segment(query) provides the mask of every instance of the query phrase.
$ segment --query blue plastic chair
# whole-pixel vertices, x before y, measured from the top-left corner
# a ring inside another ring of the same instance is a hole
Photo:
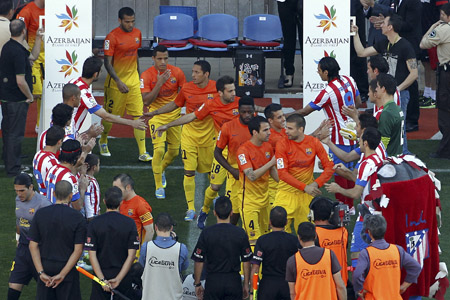
[[[160,8],[160,14],[173,13],[179,13],[188,15],[192,17],[194,21],[194,36],[196,35],[195,34],[198,30],[198,22],[197,11],[197,7],[193,6],[179,6],[161,5]]]
[[[194,35],[193,18],[189,15],[177,13],[170,13],[166,14],[159,15],[154,18],[153,29],[155,40],[152,47],[156,47],[159,43],[160,44],[166,45],[169,51],[181,51],[190,49],[194,46],[192,44],[188,43],[188,39]]]
[[[281,40],[283,37],[282,29],[280,20],[278,16],[267,14],[258,14],[249,16],[244,19],[243,34],[244,39],[250,39],[257,42],[271,42]]]
[[[223,42],[233,40],[237,41],[238,35],[238,19],[232,15],[222,14],[212,14],[203,16],[199,20],[199,24],[198,37],[203,40],[189,40],[200,49],[208,51],[228,51],[228,47],[234,47],[239,45],[237,43],[227,44]]]

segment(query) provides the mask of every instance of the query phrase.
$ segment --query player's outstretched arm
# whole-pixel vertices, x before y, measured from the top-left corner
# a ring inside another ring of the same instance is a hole
[[[326,190],[331,193],[339,193],[343,195],[344,196],[354,199],[358,198],[361,194],[363,190],[363,187],[359,185],[355,185],[352,189],[344,189],[334,182],[330,183],[326,183],[325,186]]]
[[[121,93],[128,93],[129,91],[129,89],[125,83],[123,83],[117,75],[112,64],[112,60],[113,58],[114,57],[105,55],[104,60],[104,64],[106,69],[108,73],[113,79],[116,83],[118,88]]]
[[[346,152],[341,149],[338,147],[333,143],[331,141],[329,137],[326,138],[322,140],[322,144],[323,143],[327,145],[333,153],[335,155],[341,160],[346,163],[351,162],[357,160],[360,156],[354,149],[350,152]]]
[[[299,114],[303,116],[307,116],[308,115],[314,111],[315,111],[309,104],[307,105],[301,109],[295,111],[291,113],[286,114],[286,116],[288,116],[294,114]]]
[[[162,107],[156,110],[150,112],[144,113],[144,117],[152,118],[153,117],[157,115],[168,113],[178,108],[174,101],[168,103]]]
[[[136,129],[144,130],[147,128],[145,120],[141,118],[134,120],[123,118],[119,116],[110,114],[103,108],[102,108],[95,112],[95,114],[104,120],[113,123],[130,126]]]
[[[194,113],[190,113],[182,116],[176,120],[173,121],[165,125],[163,125],[159,127],[155,130],[155,133],[159,135],[157,136],[161,136],[163,132],[167,130],[172,127],[183,125],[191,122],[197,119],[196,115]]]

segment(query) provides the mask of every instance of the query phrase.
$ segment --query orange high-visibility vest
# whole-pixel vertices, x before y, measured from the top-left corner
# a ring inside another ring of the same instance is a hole
[[[365,298],[367,300],[375,299],[380,300],[384,299],[388,300],[402,300],[400,293],[401,277],[400,254],[396,245],[390,244],[387,249],[383,250],[378,249],[372,246],[366,248],[369,256],[370,264],[370,268],[363,286],[366,291]]]
[[[325,248],[332,250],[335,254],[342,268],[341,271],[341,276],[344,282],[345,286],[347,286],[348,275],[347,264],[347,250],[348,234],[346,228],[342,227],[334,229],[327,229],[317,226],[316,231],[319,241],[320,247]]]
[[[333,277],[331,266],[331,250],[325,248],[323,255],[320,261],[313,265],[306,262],[302,257],[299,250],[295,255],[297,273],[295,287],[296,296],[295,299],[298,300],[324,299],[337,300],[337,295],[335,283]]]

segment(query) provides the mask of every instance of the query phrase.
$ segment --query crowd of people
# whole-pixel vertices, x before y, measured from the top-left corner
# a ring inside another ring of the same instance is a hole
[[[250,290],[251,277],[261,278],[257,291],[259,299],[399,299],[411,284],[416,283],[421,270],[420,264],[402,247],[385,242],[386,220],[373,207],[365,203],[369,179],[383,164],[387,157],[408,154],[405,122],[409,113],[410,90],[417,78],[416,50],[403,32],[402,4],[393,5],[395,13],[378,17],[372,23],[380,28],[383,36],[368,48],[360,38],[357,25],[352,25],[354,48],[358,56],[370,57],[367,64],[369,81],[368,98],[374,105],[373,111],[360,114],[361,94],[352,76],[341,75],[338,62],[333,57],[324,57],[318,62],[317,73],[328,86],[303,108],[286,115],[281,105],[273,103],[265,107],[256,106],[251,96],[236,97],[234,79],[226,75],[214,80],[210,79],[211,66],[205,59],[194,62],[189,83],[180,68],[169,64],[169,52],[164,45],[155,46],[152,53],[153,66],[139,74],[137,53],[142,41],[141,32],[134,27],[135,13],[130,7],[123,7],[118,14],[119,26],[107,35],[104,42],[106,78],[104,104],[99,106],[90,87],[99,78],[103,63],[99,57],[91,56],[84,61],[81,76],[70,81],[62,89],[62,101],[53,108],[51,126],[39,136],[39,150],[33,158],[33,177],[21,171],[20,154],[28,105],[36,99],[42,68],[41,33],[28,15],[38,15],[44,8],[44,1],[36,0],[23,8],[9,24],[10,40],[5,43],[0,56],[3,150],[7,175],[13,178],[16,195],[17,247],[9,281],[8,299],[19,299],[23,287],[34,278],[37,282],[36,299],[81,299],[77,267],[88,267],[83,260],[88,258],[97,281],[93,281],[91,299],[119,299],[124,296],[130,299],[246,299],[254,292]],[[157,199],[164,199],[167,182],[165,170],[181,152],[184,169],[183,186],[187,209],[184,221],[196,221],[201,233],[190,257],[194,262],[194,273],[182,281],[182,274],[189,266],[189,251],[173,232],[174,219],[166,212],[153,217],[150,203],[135,193],[133,177],[124,173],[116,175],[102,196],[95,176],[100,170],[100,157],[91,153],[99,134],[100,156],[111,156],[107,138],[113,123],[132,126],[139,150],[139,161],[151,161]],[[449,158],[448,103],[450,48],[450,3],[441,7],[441,20],[432,25],[419,44],[422,49],[437,46],[439,76],[437,98],[440,124],[443,138],[435,157]],[[345,227],[332,221],[337,203],[347,204],[350,216],[358,214],[351,240],[351,266],[347,266],[348,233]],[[210,181],[198,217],[194,203],[196,173],[209,173]],[[327,119],[311,134],[305,135],[306,115],[323,109]],[[81,133],[81,128],[88,113],[98,115],[103,121]],[[12,16],[12,1],[0,0],[0,16]],[[152,138],[153,158],[145,148],[145,132],[148,127]],[[212,206],[218,224],[205,226]],[[336,195],[337,202],[322,196],[321,187]],[[382,2],[362,1],[366,12]],[[323,171],[318,177],[313,176],[317,156]],[[289,67],[287,80],[285,87],[292,86],[293,70]],[[360,199],[364,211],[355,211],[354,199]],[[106,204],[106,213],[100,214],[100,201]],[[225,196],[218,195],[226,179]],[[406,269],[407,276],[401,281],[401,269]],[[123,118],[126,111],[133,119]],[[350,281],[349,270],[354,271]]]

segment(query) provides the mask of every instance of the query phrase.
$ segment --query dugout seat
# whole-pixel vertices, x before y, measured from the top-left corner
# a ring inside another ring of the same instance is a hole
[[[202,16],[199,20],[198,35],[199,39],[189,39],[190,42],[199,49],[209,51],[215,51],[219,52],[228,51],[230,47],[234,47],[238,46],[237,40],[238,36],[238,19],[232,15],[222,14],[211,14]]]
[[[159,15],[154,18],[153,31],[154,39],[153,48],[160,44],[166,46],[169,51],[181,51],[190,49],[194,46],[187,40],[194,36],[194,21],[192,17],[188,15],[180,13],[168,13]]]

